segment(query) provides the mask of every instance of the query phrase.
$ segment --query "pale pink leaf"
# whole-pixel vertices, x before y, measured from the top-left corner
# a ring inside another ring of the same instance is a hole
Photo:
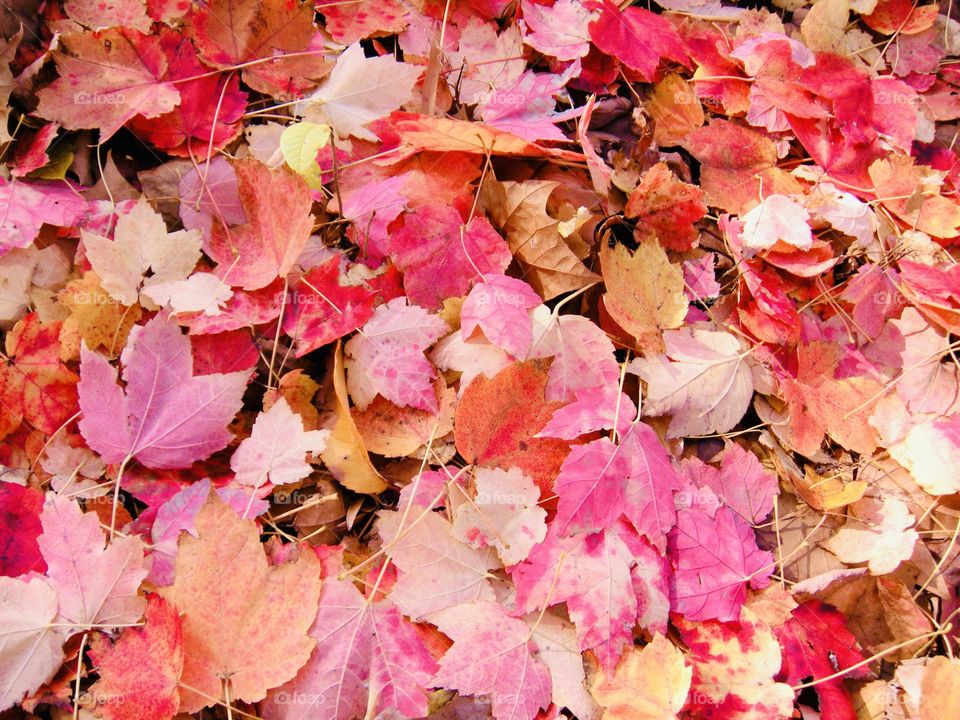
[[[0,712],[7,710],[50,680],[63,662],[64,656],[62,648],[65,636],[52,627],[57,615],[57,594],[43,577],[35,577],[28,579],[0,576]]]
[[[146,600],[138,595],[138,588],[148,572],[144,544],[138,536],[115,537],[108,545],[97,514],[83,512],[75,501],[58,495],[49,495],[40,517],[43,530],[37,541],[47,565],[47,575],[58,597],[58,621],[81,629],[89,625],[121,625],[136,622],[143,614]]]
[[[549,671],[534,655],[528,625],[522,620],[509,617],[501,605],[487,602],[476,602],[447,609],[437,615],[435,621],[439,628],[455,642],[443,657],[435,681],[438,685],[467,694],[492,696],[493,717],[497,720],[529,720],[551,703],[551,681]]]
[[[374,603],[363,597],[351,581],[327,576],[321,590],[319,610],[309,634],[318,641],[311,658],[294,679],[269,694],[263,710],[266,720],[350,720],[364,715],[368,706],[384,710],[394,709],[408,717],[424,717],[427,713],[427,688],[437,668],[436,662],[421,641],[414,628],[388,600]]]
[[[579,315],[565,315],[556,317],[544,307],[534,311],[534,337],[528,358],[540,358],[553,357],[550,367],[546,392],[547,400],[573,401],[578,390],[585,389],[595,390],[608,385],[619,386],[620,368],[615,358],[613,344],[604,332],[587,318]]]
[[[784,243],[800,250],[809,250],[813,242],[813,236],[809,223],[809,212],[801,205],[786,195],[774,194],[766,197],[760,203],[741,218],[743,222],[743,246],[753,251],[769,249],[778,243]]]
[[[454,513],[453,533],[459,539],[474,548],[495,547],[505,567],[513,565],[525,559],[533,547],[544,540],[547,530],[545,520],[547,512],[538,506],[540,492],[535,483],[517,467],[506,471],[499,469],[478,468],[474,478],[476,496],[461,503]]]
[[[285,398],[281,397],[266,411],[260,413],[255,422],[250,436],[241,442],[231,459],[231,465],[237,483],[257,489],[268,482],[275,486],[297,483],[311,473],[311,467],[305,460],[306,453],[320,453],[326,445],[330,430],[317,430],[305,431],[301,417],[291,409]]]
[[[488,274],[470,291],[461,308],[461,333],[468,339],[478,327],[489,341],[517,358],[525,357],[532,339],[532,325],[528,311],[541,303],[539,295],[525,282],[503,275]]]
[[[552,6],[543,5],[526,0],[522,2],[523,12],[524,42],[545,55],[561,60],[575,60],[588,54],[590,48],[589,23],[597,14],[580,0],[559,0]]]
[[[439,409],[433,383],[436,376],[434,367],[423,352],[448,330],[446,323],[439,317],[416,305],[408,305],[406,298],[400,297],[378,307],[360,333],[349,340],[346,345],[347,386],[351,396],[358,407],[365,410],[377,394],[401,407],[408,406],[435,413]]]
[[[378,528],[381,538],[390,548],[389,557],[400,573],[390,596],[403,613],[416,620],[453,606],[478,600],[493,601],[494,595],[488,576],[490,570],[499,566],[494,548],[474,549],[460,542],[454,537],[450,523],[436,513],[424,511],[411,506],[403,512],[384,512],[379,515]]]
[[[753,395],[753,381],[740,340],[726,331],[701,328],[683,328],[664,332],[665,353],[636,359],[629,364],[629,371],[637,374],[646,384],[646,395],[643,410],[644,416],[671,415],[671,420],[667,434],[670,438],[730,431],[746,413]]]

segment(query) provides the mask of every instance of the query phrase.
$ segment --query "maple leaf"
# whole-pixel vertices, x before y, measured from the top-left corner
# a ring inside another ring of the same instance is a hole
[[[376,136],[366,125],[397,109],[409,100],[422,70],[417,66],[398,62],[390,56],[366,58],[360,43],[354,43],[339,55],[332,71],[316,90],[297,106],[298,113],[308,120],[328,124],[342,137],[351,136],[366,140],[376,140]]]
[[[691,682],[692,670],[684,662],[683,654],[661,634],[656,633],[651,642],[638,651],[635,647],[628,648],[613,674],[608,676],[602,672],[593,679],[592,693],[597,702],[604,706],[603,720],[665,720],[675,718],[685,703]]]
[[[81,378],[78,388],[82,418],[78,424],[86,442],[107,462],[118,463],[133,457],[148,467],[185,467],[225,447],[233,435],[224,428],[239,410],[249,375],[247,371],[194,377],[189,339],[166,316],[158,315],[146,324],[133,330],[121,359],[126,390],[117,385],[118,372],[106,359],[86,348],[81,350]]]
[[[692,693],[694,711],[713,713],[720,717],[726,716],[769,720],[792,717],[794,701],[793,691],[789,685],[774,680],[781,668],[781,647],[769,627],[749,609],[745,607],[735,616],[736,622],[724,623],[713,621],[694,623],[682,618],[675,621],[684,642],[689,649],[687,660],[693,668]]]
[[[851,720],[857,716],[852,701],[847,692],[842,678],[833,678],[838,668],[845,669],[860,663],[863,659],[856,640],[846,627],[844,616],[829,606],[816,600],[808,600],[793,610],[791,618],[774,631],[783,649],[783,664],[778,677],[785,682],[796,684],[811,677],[820,682],[815,687],[820,698],[824,720]],[[863,678],[869,673],[865,666],[847,672],[846,677]]]
[[[916,164],[914,159],[909,156],[892,156],[876,160],[869,168],[869,174],[876,188],[876,192],[884,206],[911,227],[939,238],[953,238],[960,230],[960,204],[941,195],[938,176],[929,168]]]
[[[52,626],[57,615],[57,596],[53,588],[41,576],[28,579],[0,577],[0,711],[5,711],[21,701],[25,695],[36,692],[40,686],[49,681],[63,662],[64,656],[62,646],[65,638]]]
[[[160,116],[172,110],[180,102],[180,95],[175,85],[162,79],[167,69],[167,59],[161,48],[159,38],[133,29],[114,28],[101,32],[75,33],[62,38],[55,56],[59,78],[38,93],[39,103],[36,113],[70,130],[99,128],[101,143],[110,138],[127,122],[138,115],[148,118]]]
[[[559,184],[552,181],[530,180],[523,182],[484,183],[483,187],[490,195],[486,203],[489,214],[506,239],[510,250],[526,270],[525,277],[546,302],[562,293],[577,290],[596,281],[600,278],[585,266],[559,233],[559,221],[547,215],[547,201]]]
[[[204,153],[221,149],[236,138],[241,132],[240,120],[246,108],[248,95],[240,90],[239,76],[211,73],[210,68],[199,60],[192,42],[178,31],[166,28],[160,36],[161,47],[167,58],[167,69],[162,78],[175,86],[180,94],[180,101],[174,109],[156,117],[136,116],[126,123],[129,129],[158,148],[173,155],[189,157],[201,148]],[[210,97],[217,97],[217,103],[210,103]]]
[[[835,378],[837,364],[840,359],[840,348],[830,343],[820,341],[798,347],[797,354],[798,359],[796,380],[789,377],[781,379],[781,390],[792,411],[787,432],[788,442],[804,454],[813,454],[820,445],[825,432],[838,443],[857,452],[868,454],[875,449],[877,442],[876,433],[866,422],[882,389],[878,381],[868,376],[856,376],[839,379]]]
[[[636,423],[622,436],[618,445],[606,437],[581,445],[574,446],[564,462],[556,479],[554,489],[559,498],[555,524],[564,535],[579,532],[594,532],[611,527],[624,514],[637,530],[661,550],[665,547],[667,534],[673,526],[676,518],[673,493],[681,488],[681,483],[667,453],[650,427],[643,423]]]
[[[596,11],[575,0],[560,0],[550,7],[524,0],[522,4],[523,12],[522,26],[526,31],[523,38],[524,42],[540,52],[560,60],[575,60],[588,54],[590,47],[590,35],[588,31],[588,25],[597,15]]]
[[[547,369],[545,361],[529,361],[508,366],[491,379],[481,375],[474,379],[463,394],[456,411],[454,435],[457,449],[467,462],[481,466],[505,469],[516,467],[534,479],[541,491],[548,491],[569,449],[567,443],[555,439],[535,437],[562,403],[545,400]]]
[[[111,644],[101,635],[96,635],[91,639],[90,654],[100,678],[88,691],[101,716],[109,720],[128,720],[136,717],[145,720],[165,720],[176,715],[179,705],[178,686],[184,662],[181,622],[174,607],[158,595],[148,595],[143,628],[132,627],[125,630],[116,642]]]
[[[130,212],[118,217],[113,240],[83,230],[81,235],[86,255],[102,286],[113,298],[129,307],[138,302],[140,290],[154,285],[186,278],[194,268],[200,258],[201,235],[196,231],[180,231],[168,233],[164,220],[145,199],[141,199]]]
[[[377,523],[380,536],[389,548],[389,558],[399,571],[399,576],[390,594],[391,599],[403,613],[416,620],[429,616],[432,623],[437,612],[458,605],[475,601],[493,601],[495,596],[488,577],[489,571],[499,566],[495,550],[491,548],[473,549],[454,538],[452,525],[434,512],[412,512],[406,510],[402,512],[382,512]]]
[[[585,685],[586,675],[583,658],[579,649],[573,625],[564,619],[549,612],[528,615],[524,619],[530,627],[531,639],[536,648],[536,654],[550,672],[553,702],[558,708],[566,707],[580,720],[597,720],[600,716],[600,709],[590,695]]]
[[[775,566],[771,553],[761,550],[757,545],[753,529],[728,507],[719,507],[712,515],[697,507],[684,507],[677,512],[676,527],[671,533],[669,550],[675,570],[670,590],[673,609],[691,620],[718,619],[722,621],[736,620],[746,596],[746,582],[757,588],[765,587],[769,582],[769,576]]]
[[[297,483],[311,473],[311,467],[304,459],[306,453],[320,453],[325,447],[330,430],[316,430],[304,431],[303,421],[290,407],[286,400],[281,397],[268,409],[257,417],[250,436],[242,441],[231,458],[231,468],[236,474],[236,483],[258,488],[268,482],[275,486]]]
[[[374,262],[382,261],[387,253],[388,227],[404,210],[407,200],[406,195],[409,191],[407,184],[409,179],[407,173],[374,182],[367,182],[348,194],[343,192],[343,206],[340,210],[343,218],[351,223],[347,231],[348,237],[357,244],[363,257]]]
[[[743,216],[743,247],[753,250],[761,250],[773,248],[777,243],[784,243],[798,249],[805,250],[811,247],[813,240],[812,232],[809,227],[809,214],[804,207],[785,195],[773,194],[766,197],[755,207]]]
[[[612,530],[563,538],[552,527],[545,541],[534,548],[525,562],[510,569],[517,589],[517,607],[520,612],[528,612],[565,602],[571,619],[576,627],[579,646],[582,650],[593,649],[607,669],[614,667],[636,623],[665,630],[668,607],[666,580],[668,569],[660,554],[649,544],[619,527]]]
[[[115,357],[126,341],[130,331],[141,317],[142,311],[139,305],[127,307],[112,297],[103,287],[98,276],[92,271],[84,274],[82,278],[71,281],[58,295],[59,302],[69,313],[61,328],[61,345],[69,347],[71,357],[75,357],[79,352],[81,340],[89,349],[102,350],[110,357]]]
[[[850,508],[851,518],[838,532],[822,545],[849,564],[867,562],[872,574],[883,575],[894,572],[901,562],[909,559],[912,555],[919,536],[912,528],[916,522],[903,501],[890,497],[881,502],[867,499],[857,501]]]
[[[27,248],[37,238],[44,224],[65,227],[76,225],[88,211],[87,204],[71,187],[58,183],[27,182],[15,178],[11,180],[0,179],[0,207],[4,207],[0,222],[0,256],[15,248]]]
[[[264,711],[265,720],[284,720],[307,717],[321,717],[333,720],[348,720],[363,715],[370,705],[379,709],[392,708],[410,717],[424,717],[428,711],[427,689],[437,669],[437,664],[412,623],[405,619],[389,599],[376,602],[364,597],[349,579],[340,580],[328,575],[323,581],[318,613],[310,632],[317,644],[311,658],[293,680],[269,694]]]
[[[284,333],[296,340],[296,353],[298,357],[335,340],[360,327],[371,318],[378,294],[376,288],[367,283],[352,284],[341,270],[342,261],[338,255],[310,269],[292,288],[291,300],[287,307],[283,322]],[[389,289],[384,294],[393,294]]]
[[[761,182],[766,179],[763,189],[769,193],[775,177],[774,169],[777,159],[776,147],[769,135],[725,119],[714,119],[708,125],[694,130],[686,136],[683,145],[701,164],[701,186],[705,193],[709,205],[737,214],[744,214],[755,205],[760,194]]]
[[[185,279],[152,284],[142,291],[142,295],[160,307],[169,307],[174,314],[193,313],[201,313],[206,316],[216,316],[222,313],[224,304],[232,298],[233,290],[212,273],[196,272]]]
[[[366,410],[352,413],[353,419],[366,447],[370,452],[387,457],[403,457],[412,454],[432,440],[452,432],[456,400],[456,389],[447,387],[441,376],[434,381],[434,391],[438,399],[439,409],[436,413],[410,408],[400,408],[380,396],[375,397]]]
[[[626,246],[618,243],[612,250],[606,243],[601,250],[601,262],[606,293],[603,297],[603,307],[613,320],[628,333],[636,338],[641,348],[655,351],[662,348],[661,331],[681,326],[686,315],[688,303],[683,291],[683,276],[680,267],[670,262],[663,248],[654,239],[646,239],[632,254]]]
[[[500,605],[486,602],[476,602],[447,609],[436,615],[436,625],[453,640],[453,644],[441,660],[435,682],[440,685],[467,694],[491,694],[494,720],[527,720],[549,705],[551,696],[551,681],[549,671],[534,655],[528,626],[521,620],[509,617]]]
[[[732,334],[703,327],[693,327],[664,332],[665,354],[634,359],[627,368],[635,373],[645,382],[647,391],[643,408],[644,416],[671,415],[667,436],[671,438],[727,432],[737,424],[749,408],[754,389],[752,377],[740,340]]]
[[[765,471],[756,456],[732,441],[726,445],[719,470],[703,463],[696,458],[689,458],[682,463],[685,471],[695,479],[698,485],[704,485],[712,489],[720,500],[748,523],[760,523],[769,515],[773,507],[773,498],[777,490],[777,476]]]
[[[471,17],[462,25],[456,51],[446,54],[451,67],[458,69],[455,89],[458,98],[465,104],[476,104],[488,97],[492,88],[508,86],[524,72],[525,64],[522,60],[522,39],[517,25],[510,25],[498,33],[498,26],[475,17]]]
[[[477,111],[486,125],[511,133],[517,137],[534,142],[541,140],[567,141],[567,137],[555,124],[578,116],[582,111],[578,107],[559,113],[554,112],[556,105],[555,97],[561,93],[576,67],[572,66],[562,75],[527,71],[510,84],[503,85],[495,92],[489,94],[480,101]]]
[[[545,358],[552,357],[546,394],[546,399],[568,402],[576,398],[578,392],[588,390],[596,392],[608,387],[619,387],[620,369],[615,357],[613,344],[599,327],[582,316],[572,315],[557,316],[543,307],[534,312],[534,337],[528,358]]]
[[[102,3],[96,3],[89,0],[68,0],[64,4],[64,9],[69,17],[84,26],[94,30],[98,30],[113,27],[121,27],[133,28],[141,32],[149,32],[152,21],[147,15],[145,0],[112,0]]]
[[[345,346],[348,373],[347,382],[351,396],[361,409],[366,409],[377,393],[396,404],[433,412],[439,409],[433,385],[436,370],[422,352],[448,330],[447,325],[441,318],[416,305],[408,305],[405,297],[392,300],[376,309],[359,334],[348,341]]]
[[[39,518],[44,531],[36,540],[47,565],[47,576],[58,597],[58,621],[82,629],[90,625],[122,625],[136,622],[143,614],[144,600],[136,594],[140,584],[147,574],[144,543],[136,536],[114,538],[108,545],[97,514],[82,512],[76,502],[63,496],[49,495]]]
[[[534,333],[528,311],[541,303],[540,298],[525,282],[503,275],[488,275],[483,276],[482,281],[474,286],[461,307],[461,332],[467,339],[478,327],[490,342],[508,352],[516,358],[525,358]]]
[[[0,576],[14,577],[22,575],[34,570],[41,573],[46,570],[46,564],[40,552],[36,539],[42,531],[39,518],[43,503],[43,494],[33,488],[0,480]]]
[[[316,10],[324,16],[326,31],[338,42],[348,45],[362,39],[373,36],[389,35],[402,32],[408,25],[407,7],[403,0],[382,0],[374,4],[368,4],[359,13],[352,8],[340,5],[336,0],[322,0],[316,4]]]
[[[543,541],[547,532],[545,520],[547,513],[537,505],[540,495],[539,490],[532,480],[515,467],[509,471],[481,468],[476,471],[474,478],[476,496],[467,500],[458,506],[454,514],[453,533],[463,542],[475,548],[495,547],[504,565],[509,566],[524,560],[535,545]]]
[[[956,455],[956,449],[960,443],[960,420],[953,418],[942,420],[933,420],[911,427],[902,441],[891,447],[890,454],[905,467],[923,490],[933,495],[949,495],[960,491],[960,485],[953,471]]]
[[[42,323],[37,313],[31,313],[16,324],[5,337],[6,363],[0,365],[0,402],[4,411],[0,419],[0,438],[8,435],[25,421],[48,435],[54,434],[75,414],[77,405],[77,376],[61,362],[60,334],[62,326],[60,322]]]
[[[404,225],[389,236],[387,247],[390,256],[404,275],[403,283],[410,300],[429,308],[438,308],[444,299],[462,295],[487,273],[502,273],[510,263],[510,252],[505,242],[484,217],[478,215],[465,224],[459,211],[450,206],[426,205],[404,216]]]
[[[313,225],[310,191],[305,182],[289,168],[270,169],[255,159],[234,160],[233,167],[237,176],[238,192],[248,223],[228,228],[221,221],[213,224],[208,254],[220,264],[219,273],[221,278],[250,291],[264,288],[277,278],[284,278],[290,271],[309,239]]]
[[[699,234],[693,224],[704,217],[707,211],[702,192],[698,187],[680,181],[670,170],[666,163],[660,162],[644,174],[636,188],[631,192],[625,207],[625,216],[638,219],[638,225],[653,231],[660,243],[666,248],[679,251],[689,250],[695,242]]]
[[[628,67],[638,73],[647,81],[651,82],[662,57],[684,64],[689,62],[684,44],[671,23],[656,14],[633,5],[622,12],[612,0],[603,0],[599,2],[592,2],[587,6],[598,8],[601,14],[589,24],[590,39],[598,49],[616,58]]]
[[[174,584],[161,590],[161,595],[175,605],[182,618],[184,660],[180,698],[181,712],[194,713],[224,695],[225,683],[229,683],[229,698],[253,703],[264,698],[267,691],[291,679],[310,656],[316,641],[306,634],[317,613],[320,585],[318,561],[310,550],[303,551],[297,560],[270,566],[259,540],[259,533],[254,522],[240,519],[227,504],[212,495],[195,518],[197,536],[182,535],[179,543]],[[249,648],[258,647],[257,655],[250,655]],[[285,602],[295,596],[298,603]]]
[[[288,54],[308,51],[317,32],[313,24],[314,11],[310,4],[286,0],[214,0],[194,9],[188,20],[189,32],[203,60],[215,68],[228,69],[241,64],[243,81],[256,91],[277,97],[299,94],[313,85],[310,79],[321,77],[325,72],[322,50],[316,49],[313,56],[283,57]]]

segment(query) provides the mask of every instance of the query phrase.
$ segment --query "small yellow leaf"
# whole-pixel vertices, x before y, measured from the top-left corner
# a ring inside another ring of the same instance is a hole
[[[281,135],[280,148],[287,165],[298,174],[304,178],[312,189],[318,189],[321,185],[321,169],[316,160],[317,154],[330,141],[331,129],[328,125],[309,122],[301,122],[288,126]]]

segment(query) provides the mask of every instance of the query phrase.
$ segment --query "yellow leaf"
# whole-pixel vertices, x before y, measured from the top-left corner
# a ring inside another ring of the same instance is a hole
[[[330,428],[332,432],[321,455],[323,461],[337,480],[351,490],[361,493],[377,493],[386,489],[387,484],[372,464],[362,438],[351,416],[347,396],[343,362],[342,345],[338,343],[334,358],[333,380],[336,404],[336,420]]]
[[[304,178],[312,189],[318,189],[321,185],[321,169],[316,160],[318,152],[330,142],[331,128],[327,125],[303,121],[289,126],[281,133],[280,142],[280,148],[287,165],[298,174]]]
[[[607,677],[601,671],[593,682],[592,691],[595,700],[605,708],[602,720],[668,720],[675,717],[683,706],[691,685],[692,669],[684,664],[683,653],[658,632],[650,643],[641,649],[630,647],[621,659],[612,677]]]
[[[679,327],[685,318],[688,304],[684,292],[683,278],[679,265],[672,264],[663,248],[653,239],[647,238],[632,254],[625,245],[618,244],[612,249],[605,242],[601,250],[601,264],[604,281],[607,291],[603,298],[604,307],[614,321],[625,331],[637,339],[639,348],[647,352],[659,352],[663,350],[661,330]]]

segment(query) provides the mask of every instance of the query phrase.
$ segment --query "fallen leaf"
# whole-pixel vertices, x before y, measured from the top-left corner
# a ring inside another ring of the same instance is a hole
[[[181,613],[184,661],[180,689],[180,712],[193,713],[223,698],[253,703],[265,698],[267,691],[291,679],[308,659],[317,641],[306,633],[316,617],[321,584],[318,560],[308,548],[296,560],[270,566],[259,541],[259,533],[253,520],[243,520],[221,499],[212,496],[195,517],[196,536],[184,535],[180,538],[174,583],[160,592]],[[297,604],[283,601],[296,596]],[[251,647],[259,648],[254,656],[249,653]]]

